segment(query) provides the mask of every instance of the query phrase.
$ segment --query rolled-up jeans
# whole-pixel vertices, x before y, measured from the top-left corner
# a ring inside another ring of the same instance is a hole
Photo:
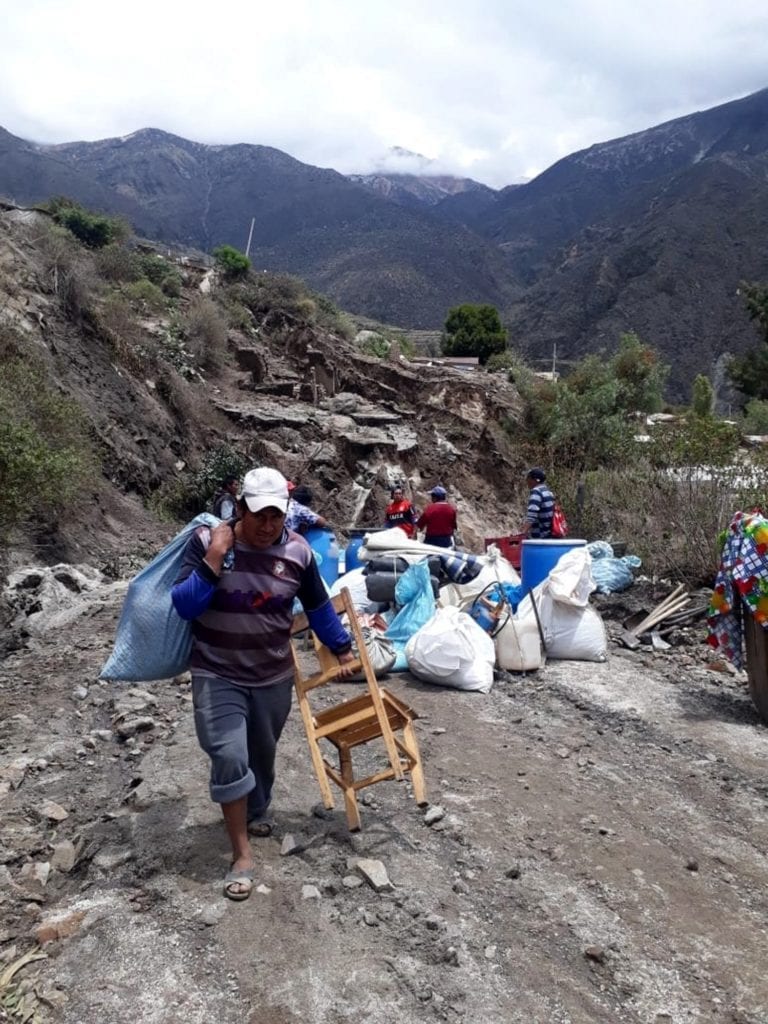
[[[223,678],[192,673],[192,685],[196,733],[201,747],[211,760],[210,789],[211,800],[218,803],[230,803],[248,795],[248,821],[265,817],[271,800],[277,744],[290,711],[293,685],[292,679],[265,686],[250,686],[236,683]]]

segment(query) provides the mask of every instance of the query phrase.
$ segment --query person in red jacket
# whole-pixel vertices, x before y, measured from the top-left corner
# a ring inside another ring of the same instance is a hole
[[[449,548],[454,546],[454,535],[457,525],[457,515],[455,507],[448,503],[446,489],[442,486],[437,484],[431,491],[432,502],[424,509],[416,523],[416,527],[425,531],[424,542],[436,546]]]
[[[405,499],[403,487],[395,486],[391,491],[391,501],[385,509],[385,519],[387,527],[398,527],[404,531],[409,538],[415,536],[416,511],[409,499]]]

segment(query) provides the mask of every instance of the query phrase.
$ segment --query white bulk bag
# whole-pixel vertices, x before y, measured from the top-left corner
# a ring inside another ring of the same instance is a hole
[[[583,607],[587,605],[590,594],[596,587],[591,571],[592,558],[584,545],[567,551],[558,561],[554,568],[550,570],[547,583],[549,592],[555,601],[569,605]]]
[[[470,616],[453,606],[439,609],[434,616],[408,640],[405,650],[409,670],[419,678],[426,682],[469,691],[489,692],[492,688],[495,653],[493,640]]]
[[[527,615],[522,603],[518,610],[518,614],[510,616],[501,629],[493,638],[496,654],[497,665],[502,669],[509,671],[535,671],[542,667],[544,661],[539,628],[529,601],[527,601]],[[522,608],[524,614],[519,614]]]
[[[590,605],[580,606],[555,600],[550,588],[545,584],[537,602],[545,640],[547,657],[554,659],[579,660],[602,662],[606,660],[608,643],[605,626],[599,613]]]

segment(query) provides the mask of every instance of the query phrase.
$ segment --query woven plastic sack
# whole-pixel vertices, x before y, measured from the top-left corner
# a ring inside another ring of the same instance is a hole
[[[180,618],[172,605],[171,590],[180,570],[186,545],[193,531],[201,526],[215,527],[221,521],[210,513],[201,513],[188,523],[129,584],[118,624],[112,653],[99,674],[102,679],[137,682],[172,678],[187,669],[192,642],[191,623]]]

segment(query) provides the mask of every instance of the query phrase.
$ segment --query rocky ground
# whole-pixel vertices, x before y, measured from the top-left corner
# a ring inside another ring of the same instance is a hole
[[[40,618],[34,583],[13,627],[17,642],[0,666],[0,1021],[58,1021],[64,1024],[202,1024],[388,1022],[541,1022],[545,1024],[708,1022],[760,1024],[768,1019],[768,982],[765,976],[768,813],[765,767],[768,738],[749,701],[744,677],[709,657],[700,625],[681,632],[668,652],[627,651],[613,642],[605,664],[552,660],[537,674],[503,677],[488,696],[430,687],[403,673],[386,684],[416,708],[431,807],[418,809],[406,784],[386,783],[366,791],[361,833],[349,834],[342,811],[318,814],[318,794],[299,717],[292,714],[280,749],[274,837],[255,841],[259,885],[247,902],[234,904],[220,894],[228,854],[217,810],[208,800],[206,764],[193,735],[189,686],[182,680],[140,687],[97,682],[109,648],[124,586],[69,569],[71,602],[57,611],[54,628]],[[374,887],[359,860],[380,860],[387,880]],[[606,617],[623,613],[624,598],[600,602]],[[356,684],[328,688],[328,700]]]

